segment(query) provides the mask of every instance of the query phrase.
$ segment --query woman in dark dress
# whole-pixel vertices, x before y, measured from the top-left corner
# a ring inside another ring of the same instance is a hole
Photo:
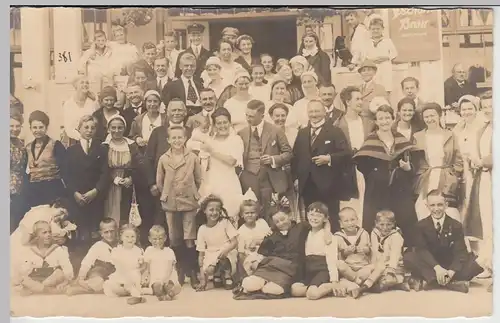
[[[106,138],[108,134],[107,128],[108,120],[115,116],[120,114],[120,110],[114,106],[117,100],[117,92],[115,88],[110,86],[105,86],[101,91],[99,95],[99,100],[100,108],[91,115],[96,119],[96,131],[95,135],[93,139],[103,142]]]
[[[403,135],[392,131],[391,127],[394,120],[394,113],[391,107],[384,105],[378,108],[375,122],[378,129],[368,136],[363,145],[353,158],[359,170],[364,176],[366,185],[364,199],[362,227],[370,233],[374,227],[376,215],[380,210],[387,209],[391,210],[395,213],[397,226],[401,228],[407,247],[413,244],[412,227],[417,221],[414,205],[414,199],[412,187],[414,173],[409,158],[409,154],[413,146]]]
[[[66,150],[61,142],[50,138],[47,134],[49,123],[49,118],[46,113],[36,110],[30,114],[29,121],[31,131],[35,139],[29,143],[26,147],[28,155],[28,165],[26,171],[28,175],[28,179],[25,192],[26,203],[31,207],[40,205],[51,204],[55,199],[66,197],[66,192],[62,177],[64,170]]]
[[[26,175],[27,155],[23,140],[18,138],[20,133],[23,122],[23,118],[21,114],[17,113],[12,113],[10,117],[10,220],[11,234],[15,231],[18,226],[20,221],[27,210],[25,203],[23,200],[22,190]]]
[[[252,56],[252,50],[254,42],[253,38],[248,35],[242,35],[237,38],[235,43],[235,47],[239,50],[241,54],[238,58],[233,61],[238,63],[250,73],[251,75],[252,71],[252,65],[258,63],[258,60]]]
[[[331,84],[331,78],[330,57],[320,47],[319,40],[318,36],[314,33],[309,32],[304,34],[302,38],[302,42],[298,54],[304,56],[308,60],[309,64],[314,70],[318,76],[320,84]]]
[[[415,100],[405,97],[398,102],[397,107],[397,114],[396,119],[393,125],[393,132],[398,132],[404,135],[408,140],[413,142],[414,139],[413,134],[421,130],[422,130],[417,119],[416,111],[416,107]]]

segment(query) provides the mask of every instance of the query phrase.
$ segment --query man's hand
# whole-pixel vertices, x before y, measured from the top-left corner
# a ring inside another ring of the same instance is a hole
[[[312,161],[318,166],[326,165],[330,164],[331,160],[331,156],[329,155],[320,155],[312,158]]]
[[[447,282],[447,276],[449,276],[448,271],[441,267],[441,266],[438,265],[434,267],[438,284],[442,286],[445,286]]]
[[[272,157],[268,155],[264,155],[260,157],[261,164],[266,165],[271,165],[272,163]]]
[[[136,140],[137,145],[141,147],[143,147],[147,145],[147,141],[145,140],[141,137],[137,137]]]
[[[159,196],[160,193],[158,189],[157,185],[153,185],[150,187],[150,191],[152,195],[156,197]]]
[[[78,192],[75,192],[74,194],[74,198],[78,205],[81,206],[85,205],[86,203],[86,202],[82,194]]]
[[[98,190],[94,188],[83,195],[83,198],[87,204],[92,202],[97,196]]]
[[[399,159],[399,164],[400,168],[404,170],[405,171],[409,171],[411,170],[411,166],[409,161],[405,161],[401,159],[400,161]]]

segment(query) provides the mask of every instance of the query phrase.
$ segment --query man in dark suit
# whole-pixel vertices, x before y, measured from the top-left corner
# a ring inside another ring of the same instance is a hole
[[[122,115],[125,119],[127,123],[124,135],[128,137],[130,132],[131,125],[134,119],[139,115],[147,111],[144,104],[144,92],[139,84],[135,83],[128,83],[126,90],[126,102],[124,107],[122,111]]]
[[[243,170],[240,176],[243,192],[251,188],[264,208],[264,215],[270,224],[270,220],[269,207],[273,193],[284,195],[288,190],[288,180],[286,172],[282,167],[290,162],[292,155],[292,150],[285,135],[284,131],[270,123],[264,121],[265,105],[261,100],[251,100],[247,105],[246,114],[248,125],[237,134],[242,138],[244,144],[243,163]]]
[[[211,126],[213,125],[213,121],[211,117],[214,111],[215,111],[215,107],[217,100],[215,92],[209,88],[205,88],[200,91],[200,99],[203,110],[197,114],[189,117],[186,123],[186,126],[192,129],[196,128],[205,124],[206,121]]]
[[[467,73],[462,64],[458,63],[453,66],[452,71],[452,75],[444,83],[445,106],[449,109],[451,108],[457,111],[458,107],[458,100],[464,95],[470,94],[471,95],[477,95],[477,88],[475,84],[468,82],[467,77]]]
[[[177,78],[181,73],[181,68],[179,62],[180,57],[185,53],[189,53],[195,56],[196,60],[196,70],[194,76],[196,80],[200,80],[202,72],[204,71],[206,62],[208,58],[212,56],[212,53],[208,50],[204,48],[202,44],[203,40],[203,35],[205,28],[203,25],[196,23],[187,26],[187,31],[190,44],[189,48],[179,54],[179,58],[177,61],[176,74],[175,72]]]
[[[447,203],[442,193],[433,189],[427,196],[427,205],[430,211],[430,216],[418,222],[415,228],[415,247],[404,254],[404,266],[412,272],[411,286],[414,290],[441,288],[467,293],[469,289],[469,282],[476,276],[484,271],[475,260],[476,256],[468,252],[461,223],[446,215]]]
[[[312,203],[318,201],[325,203],[328,206],[332,231],[337,231],[340,227],[338,218],[340,193],[343,188],[341,187],[342,170],[340,166],[342,162],[350,153],[345,135],[339,128],[326,121],[326,111],[322,102],[318,100],[312,100],[308,103],[307,110],[309,121],[309,125],[299,130],[293,150],[292,167],[292,173],[294,177],[296,186],[300,194],[304,200],[305,207],[307,207]]]
[[[128,67],[128,74],[133,75],[135,69],[140,69],[144,71],[149,81],[155,81],[156,77],[156,73],[154,67],[154,62],[157,55],[156,45],[151,42],[145,42],[142,47],[142,58]]]
[[[326,118],[333,124],[335,124],[343,114],[343,111],[339,110],[335,105],[335,99],[337,94],[334,84],[322,84],[319,88],[319,96],[325,107],[326,111]]]
[[[167,83],[172,80],[168,77],[168,62],[166,57],[162,56],[161,57],[157,57],[154,62],[154,67],[156,74],[156,88],[159,93],[162,93],[167,84]]]
[[[423,120],[422,110],[425,105],[427,103],[418,96],[419,90],[419,85],[420,83],[418,79],[412,76],[404,78],[401,82],[401,86],[402,90],[406,97],[410,98],[410,99],[414,100],[416,109],[415,112],[415,126],[419,129],[424,129],[426,126]]]
[[[197,114],[202,110],[199,97],[199,91],[201,90],[202,86],[201,82],[194,77],[194,73],[197,65],[195,55],[188,53],[181,53],[178,60],[181,71],[181,76],[176,80],[169,82],[164,88],[161,94],[163,103],[167,107],[172,99],[176,98],[184,102],[187,108],[187,115],[190,116]]]

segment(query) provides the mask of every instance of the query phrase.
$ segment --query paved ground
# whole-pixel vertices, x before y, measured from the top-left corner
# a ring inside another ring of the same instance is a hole
[[[126,305],[126,299],[109,298],[103,295],[84,295],[69,297],[63,295],[22,297],[18,295],[11,295],[11,309],[14,316],[46,317],[51,316],[69,316],[107,318],[130,316],[168,316],[216,318],[225,317],[265,316],[276,317],[336,317],[340,318],[394,316],[416,316],[433,318],[490,316],[492,312],[493,302],[492,294],[485,290],[491,280],[482,280],[472,284],[469,294],[464,294],[442,290],[414,292],[393,291],[375,295],[367,295],[358,300],[334,298],[329,298],[316,301],[309,301],[305,299],[264,300],[239,301],[233,300],[231,292],[220,290],[210,290],[199,294],[186,285],[176,301],[160,303],[154,296],[148,296],[146,303],[133,306]]]

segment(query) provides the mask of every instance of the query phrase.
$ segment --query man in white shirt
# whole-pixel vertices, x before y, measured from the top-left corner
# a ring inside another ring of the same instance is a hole
[[[168,65],[169,65],[168,61],[166,57],[159,57],[155,59],[154,63],[154,67],[157,77],[156,79],[158,92],[162,92],[163,88],[165,87],[169,80],[168,71]]]
[[[178,58],[180,51],[176,49],[177,43],[174,32],[169,31],[165,33],[162,45],[164,51],[164,55],[168,60],[168,78],[173,79],[176,77],[175,72],[176,67]]]
[[[319,96],[325,108],[326,112],[326,118],[331,121],[332,124],[335,124],[341,116],[342,116],[343,112],[335,107],[335,99],[337,95],[335,87],[333,84],[322,84],[319,88]]]
[[[214,111],[217,99],[215,93],[211,88],[205,88],[200,91],[200,99],[203,110],[197,114],[189,117],[186,123],[186,127],[187,126],[194,129],[208,122],[211,126],[213,123],[211,116]]]
[[[421,99],[418,95],[419,91],[419,80],[412,76],[404,78],[401,82],[401,87],[404,95],[414,100],[415,104],[415,125],[420,129],[425,129],[425,124],[423,120],[422,111],[423,107],[425,106],[426,102]]]
[[[351,70],[354,70],[357,66],[361,65],[366,58],[366,52],[365,48],[369,43],[371,38],[369,33],[365,25],[360,21],[357,10],[349,10],[345,15],[346,22],[352,27],[353,31],[350,37],[350,49],[352,56],[351,64],[347,67]]]
[[[403,255],[404,267],[411,271],[410,287],[416,290],[427,290],[439,288],[443,288],[468,294],[469,288],[469,282],[476,276],[484,271],[475,260],[475,256],[468,252],[461,223],[446,215],[447,202],[441,192],[437,190],[433,190],[427,194],[427,206],[431,214],[416,224],[414,232],[415,241],[413,250],[408,251]]]

